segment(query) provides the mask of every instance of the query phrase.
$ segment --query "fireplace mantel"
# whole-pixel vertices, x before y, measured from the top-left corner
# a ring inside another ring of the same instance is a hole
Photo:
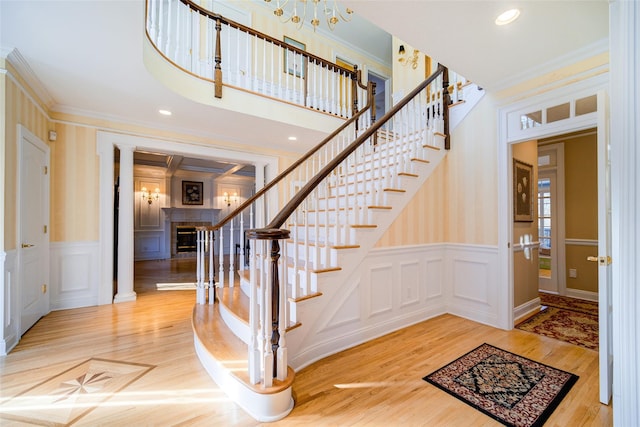
[[[221,209],[205,208],[191,208],[166,207],[161,209],[165,215],[165,220],[169,222],[186,222],[190,221],[205,222],[210,222],[214,224],[217,222]]]

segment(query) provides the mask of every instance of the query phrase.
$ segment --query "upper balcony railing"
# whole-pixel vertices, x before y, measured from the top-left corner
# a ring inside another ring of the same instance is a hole
[[[223,86],[247,91],[284,102],[308,108],[339,117],[350,118],[368,103],[367,86],[360,82],[360,71],[345,68],[309,53],[301,49],[212,12],[188,0],[147,0],[146,21],[146,32],[148,38],[160,54],[177,67],[190,74],[214,84],[216,98],[222,98]]]

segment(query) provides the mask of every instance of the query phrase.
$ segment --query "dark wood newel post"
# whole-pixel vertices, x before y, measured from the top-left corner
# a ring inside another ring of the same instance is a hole
[[[215,92],[214,94],[216,98],[222,98],[222,80],[221,57],[221,20],[216,18],[216,30],[215,61],[214,78]]]
[[[448,90],[449,84],[449,75],[447,67],[443,67],[443,116],[444,128],[443,132],[445,135],[444,148],[449,151],[450,147],[449,121],[449,106],[451,102],[450,95]]]
[[[278,272],[278,260],[280,257],[280,246],[278,240],[271,240],[271,251],[270,255],[271,261],[271,275],[272,279],[271,298],[271,326],[272,330],[271,337],[271,347],[274,355],[273,360],[273,375],[277,376],[277,357],[276,357],[280,335],[278,328],[279,328],[280,290]]]
[[[279,271],[278,263],[280,256],[280,240],[284,240],[289,238],[290,234],[289,230],[279,229],[255,229],[246,231],[249,239],[258,240],[270,240],[271,242],[269,257],[270,259],[271,283],[268,285],[271,286],[271,347],[273,354],[273,375],[277,375],[277,359],[276,355],[279,347],[280,335],[279,331],[280,307],[280,294]],[[284,279],[286,282],[286,274]]]

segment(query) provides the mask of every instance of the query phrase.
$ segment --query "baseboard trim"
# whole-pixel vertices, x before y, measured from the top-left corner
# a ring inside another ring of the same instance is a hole
[[[514,326],[531,317],[540,312],[541,305],[541,301],[539,297],[535,298],[515,308],[513,312],[514,322]]]
[[[596,302],[598,302],[598,293],[596,292],[581,290],[577,289],[567,288],[566,291],[566,296],[569,297],[585,300]]]

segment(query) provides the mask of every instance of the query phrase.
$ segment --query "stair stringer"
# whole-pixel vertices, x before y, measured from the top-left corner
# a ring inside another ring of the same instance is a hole
[[[354,299],[354,293],[359,292],[360,274],[361,264],[378,241],[420,189],[447,154],[446,149],[430,153],[430,163],[416,165],[415,171],[418,177],[407,181],[403,188],[406,192],[389,194],[388,204],[393,209],[373,212],[373,222],[377,228],[357,229],[356,235],[359,248],[340,253],[338,261],[342,270],[317,275],[318,290],[322,296],[297,303],[296,309],[302,326],[287,333],[287,345],[289,357],[289,364],[295,371],[317,360],[391,331],[445,312],[437,309],[419,310],[403,319],[392,319],[384,328],[385,332],[379,333],[375,329],[379,327],[370,325],[361,317],[340,318],[342,308],[350,306],[350,299]],[[336,333],[341,337],[336,339]]]

